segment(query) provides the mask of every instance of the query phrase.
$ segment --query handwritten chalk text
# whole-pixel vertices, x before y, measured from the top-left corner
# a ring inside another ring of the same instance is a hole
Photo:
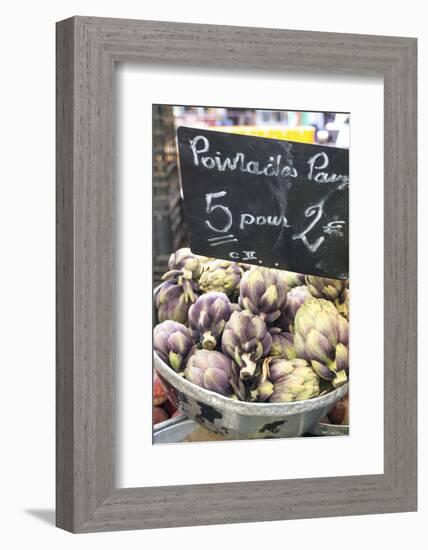
[[[240,217],[240,229],[244,229],[246,225],[265,225],[286,227],[290,227],[285,216],[255,216],[251,214],[247,213],[242,213]]]
[[[347,184],[349,180],[347,175],[332,173],[327,172],[330,161],[328,155],[324,152],[317,153],[308,159],[305,164],[307,165],[307,173],[303,174],[299,174],[297,170],[293,165],[285,163],[281,154],[271,156],[264,162],[257,160],[248,159],[244,153],[240,152],[233,153],[231,156],[223,156],[218,150],[213,154],[210,150],[210,144],[208,138],[202,135],[198,135],[189,141],[192,153],[194,166],[202,167],[208,170],[215,170],[219,172],[230,172],[237,171],[254,175],[271,177],[292,178],[296,178],[302,176],[311,181],[318,183],[338,183]]]

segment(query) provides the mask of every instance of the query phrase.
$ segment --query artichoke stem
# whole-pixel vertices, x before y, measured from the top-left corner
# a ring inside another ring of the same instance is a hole
[[[188,279],[184,279],[181,283],[183,287],[184,291],[185,299],[186,302],[195,302],[196,298],[195,294],[192,287],[191,283]]]
[[[332,381],[332,383],[333,387],[337,388],[347,382],[347,376],[345,371],[343,370],[336,372],[336,376]]]
[[[207,332],[203,334],[202,341],[202,347],[205,349],[210,350],[214,350],[216,346],[217,342],[215,338],[212,336],[210,332]]]
[[[235,395],[234,396],[237,400],[244,401],[246,400],[245,389],[244,387],[244,393],[241,389],[235,381],[234,381],[232,377],[229,381],[231,386],[234,391]]]
[[[192,273],[191,271],[186,269],[182,269],[182,275],[185,279],[190,280],[192,279]]]
[[[250,354],[245,353],[241,357],[242,361],[245,366],[241,368],[240,375],[240,379],[244,380],[248,379],[254,376],[255,372],[257,366],[255,362],[250,358]]]

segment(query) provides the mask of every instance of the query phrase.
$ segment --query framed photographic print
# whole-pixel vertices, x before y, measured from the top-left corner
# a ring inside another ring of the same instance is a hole
[[[57,526],[73,532],[84,532],[408,511],[416,510],[416,40],[411,38],[355,35],[160,22],[74,17],[57,24]]]

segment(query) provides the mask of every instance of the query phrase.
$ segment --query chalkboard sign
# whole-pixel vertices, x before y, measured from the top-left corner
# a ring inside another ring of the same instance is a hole
[[[348,278],[348,242],[349,224],[348,205],[349,183],[349,152],[345,149],[184,127],[177,129],[181,178],[184,198],[184,206],[191,250],[196,254],[297,272],[341,279]]]

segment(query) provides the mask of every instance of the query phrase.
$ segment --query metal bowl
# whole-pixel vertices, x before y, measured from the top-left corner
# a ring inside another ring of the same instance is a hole
[[[199,425],[194,421],[185,417],[184,415],[179,415],[179,416],[171,418],[163,422],[154,425],[153,430],[153,444],[174,443],[178,443],[183,441],[191,434],[192,434]]]
[[[230,438],[250,439],[297,437],[303,435],[323,417],[328,414],[336,402],[345,396],[348,390],[348,383],[333,391],[313,399],[288,403],[252,403],[237,401],[200,387],[190,382],[178,374],[161,359],[154,350],[154,367],[167,394],[170,401],[188,417],[195,420],[210,430]],[[154,290],[155,298],[160,287]]]
[[[348,390],[348,384],[322,396],[308,400],[286,403],[252,403],[237,401],[200,387],[190,382],[178,374],[172,369],[154,352],[154,365],[168,397],[186,416],[195,420],[213,432],[235,438],[246,439],[296,437],[303,435],[333,408],[334,404],[342,398]]]
[[[325,436],[340,436],[349,435],[349,425],[338,425],[321,422],[311,427],[308,433],[312,435]]]

